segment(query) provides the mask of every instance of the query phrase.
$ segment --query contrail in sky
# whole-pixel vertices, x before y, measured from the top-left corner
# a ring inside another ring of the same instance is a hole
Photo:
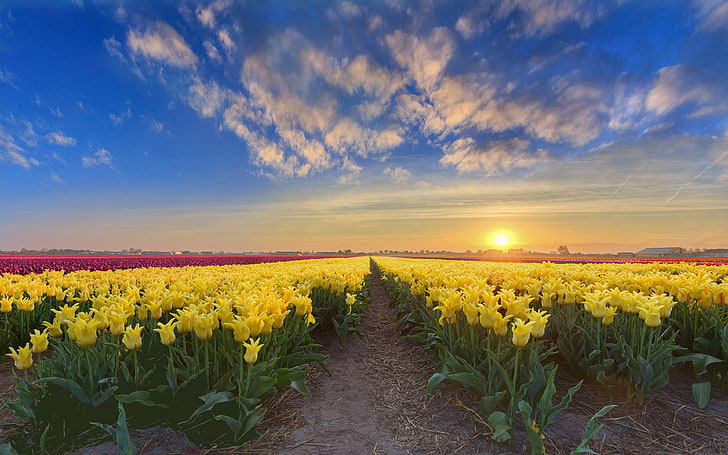
[[[665,201],[665,204],[667,204],[678,196],[681,190],[692,184],[698,178],[728,155],[728,151],[727,151],[713,162],[707,166],[699,173],[695,176],[687,183],[680,186],[672,196]]]
[[[609,195],[608,200],[610,199],[619,192],[624,185],[631,179],[631,176],[630,176],[623,182],[621,183],[613,193]]]

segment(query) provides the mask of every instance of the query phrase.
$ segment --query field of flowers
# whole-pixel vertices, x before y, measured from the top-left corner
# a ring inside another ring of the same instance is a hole
[[[261,256],[233,255],[134,255],[74,255],[70,256],[56,255],[0,255],[0,273],[24,274],[31,273],[38,273],[48,270],[62,270],[68,272],[80,270],[110,270],[146,267],[171,267],[256,264],[261,263],[320,258],[309,256]]]
[[[575,384],[555,403],[556,356],[560,356],[577,377],[623,389],[639,403],[655,389],[667,384],[672,367],[692,364],[696,377],[692,390],[698,407],[707,406],[714,383],[724,386],[728,373],[728,265],[699,265],[684,263],[560,264],[549,263],[510,263],[392,258],[375,258],[376,264],[401,316],[399,328],[424,343],[425,349],[439,371],[428,381],[429,394],[443,381],[455,382],[472,392],[480,406],[467,410],[492,428],[495,441],[509,441],[516,423],[526,428],[533,453],[544,453],[543,434],[558,412],[568,406],[582,382]],[[588,423],[582,444],[573,453],[589,453],[584,444],[598,431],[597,419],[612,408],[606,405]]]
[[[23,423],[11,429],[10,446],[0,448],[25,453],[67,453],[106,432],[112,436],[123,453],[134,453],[128,429],[159,425],[179,429],[199,447],[238,445],[256,436],[255,426],[266,411],[262,402],[279,388],[291,387],[308,395],[305,378],[310,363],[323,363],[326,357],[316,352],[311,334],[316,326],[330,326],[342,339],[356,329],[367,303],[368,258],[339,258],[225,266],[150,268],[66,272],[49,270],[39,273],[0,275],[0,345],[14,363],[17,373],[13,399],[5,403]]]

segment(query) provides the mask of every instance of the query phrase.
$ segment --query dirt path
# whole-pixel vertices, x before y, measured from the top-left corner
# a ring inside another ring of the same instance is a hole
[[[473,438],[479,430],[454,405],[456,398],[446,387],[437,392],[431,401],[425,401],[426,384],[433,372],[433,365],[421,355],[421,346],[401,338],[396,328],[396,311],[388,306],[389,299],[378,276],[373,276],[371,283],[371,303],[361,328],[364,338],[351,337],[341,346],[334,337],[325,346],[330,356],[327,364],[333,376],[321,375],[314,383],[313,398],[303,400],[301,413],[307,423],[290,433],[291,443],[280,452],[287,455],[340,454],[392,454],[479,453],[481,448]]]

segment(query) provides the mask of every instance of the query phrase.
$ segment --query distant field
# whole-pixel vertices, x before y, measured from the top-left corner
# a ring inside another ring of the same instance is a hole
[[[37,273],[47,270],[62,270],[69,272],[80,270],[105,270],[128,269],[144,267],[173,267],[196,266],[239,265],[321,258],[324,256],[221,256],[174,256],[170,255],[158,256],[118,255],[91,255],[87,256],[67,255],[9,255],[0,257],[0,273],[11,273],[20,274]]]

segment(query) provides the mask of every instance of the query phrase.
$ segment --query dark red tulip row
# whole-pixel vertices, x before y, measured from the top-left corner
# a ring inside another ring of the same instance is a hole
[[[0,273],[26,274],[31,273],[39,273],[45,270],[62,270],[69,272],[80,270],[108,270],[150,267],[170,267],[250,264],[320,258],[324,256],[275,256],[261,255],[257,256],[227,255],[204,256],[200,255],[166,255],[162,256],[142,255],[69,255],[64,256],[46,255],[7,255],[0,257]]]
[[[690,257],[639,257],[597,256],[588,256],[583,256],[503,256],[485,257],[481,256],[475,257],[431,257],[431,259],[448,259],[499,262],[512,262],[535,263],[545,262],[586,264],[591,263],[651,263],[655,262],[668,263],[689,263],[699,265],[711,265],[715,266],[728,265],[728,258]]]

